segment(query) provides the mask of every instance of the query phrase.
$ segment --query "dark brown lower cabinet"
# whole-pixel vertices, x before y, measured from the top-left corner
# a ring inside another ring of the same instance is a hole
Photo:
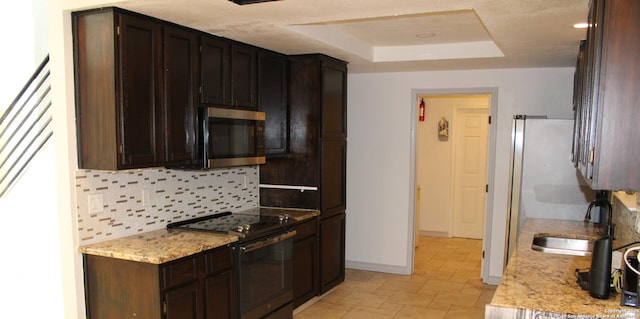
[[[236,297],[233,276],[233,261],[230,247],[221,247],[159,265],[92,255],[84,255],[86,302],[88,319],[118,318],[199,319],[227,319],[236,318]]]
[[[346,214],[343,212],[330,217],[321,218],[319,224],[319,251],[320,273],[320,279],[319,293],[322,294],[328,291],[344,281],[345,275],[345,228]]]
[[[214,273],[205,279],[204,288],[205,289],[204,293],[206,301],[204,319],[217,319],[236,318],[236,297],[233,273],[233,269],[229,269],[220,273]]]
[[[197,318],[198,286],[197,282],[190,282],[188,284],[171,289],[165,291],[164,295],[166,314],[166,318],[179,319],[190,319]]]
[[[293,296],[294,294],[293,306],[297,307],[316,296],[318,292],[318,251],[317,232],[318,222],[317,217],[299,224],[296,228],[297,235],[294,237],[293,248]]]

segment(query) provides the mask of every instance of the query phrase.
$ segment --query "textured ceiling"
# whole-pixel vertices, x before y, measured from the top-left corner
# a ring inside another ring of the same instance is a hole
[[[350,73],[437,70],[534,67],[574,67],[580,39],[585,38],[585,31],[573,29],[572,24],[586,20],[589,0],[345,0],[285,0],[241,6],[226,0],[134,0],[99,4],[117,6],[250,44],[287,54],[322,53],[348,61]],[[71,9],[79,8],[74,2],[83,3],[79,0],[70,0]]]
[[[482,23],[473,10],[460,10],[456,11],[400,15],[341,21],[330,21],[308,25],[320,25],[333,28],[345,33],[352,34],[360,40],[374,46],[401,46],[421,44],[434,44],[464,42],[481,41],[491,40]],[[416,35],[426,34],[420,38]]]

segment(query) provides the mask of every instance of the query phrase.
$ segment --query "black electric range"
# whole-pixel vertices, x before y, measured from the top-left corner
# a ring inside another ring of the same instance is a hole
[[[229,234],[238,236],[240,241],[246,241],[262,237],[287,228],[295,224],[295,220],[286,215],[273,216],[256,214],[224,212],[167,224],[167,228],[184,229]]]
[[[231,234],[239,237],[239,241],[230,245],[234,253],[239,319],[282,318],[293,318],[293,259],[293,237],[297,233],[290,228],[297,222],[286,215],[274,216],[246,213],[237,213],[226,212],[167,224],[168,228]]]

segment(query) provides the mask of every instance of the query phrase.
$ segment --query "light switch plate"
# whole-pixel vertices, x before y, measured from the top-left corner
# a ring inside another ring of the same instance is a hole
[[[89,194],[88,197],[88,205],[89,213],[102,213],[104,210],[103,195],[101,194]]]

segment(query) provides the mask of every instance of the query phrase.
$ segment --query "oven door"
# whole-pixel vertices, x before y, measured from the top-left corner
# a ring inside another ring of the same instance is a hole
[[[288,231],[261,240],[244,243],[237,245],[238,257],[238,290],[240,313],[240,319],[259,319],[291,303],[293,299],[292,280],[292,248],[295,231]]]

